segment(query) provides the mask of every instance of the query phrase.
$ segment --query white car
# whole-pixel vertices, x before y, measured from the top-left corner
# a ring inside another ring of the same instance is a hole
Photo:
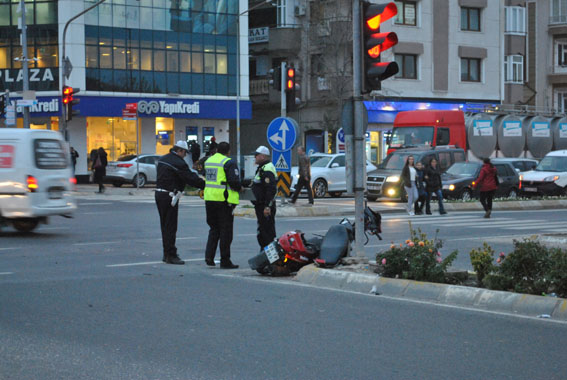
[[[137,174],[137,155],[126,155],[119,157],[117,161],[109,162],[106,169],[106,175],[104,178],[104,182],[112,183],[115,187],[119,187],[126,183],[130,183],[134,186],[136,186]],[[157,161],[160,157],[160,155],[140,155],[139,162],[139,177],[138,181],[139,187],[143,187],[148,183],[155,183],[157,178],[157,172],[156,165]]]
[[[522,195],[529,196],[542,195],[546,196],[551,195],[567,195],[567,150],[550,151],[533,170],[520,173],[521,189]]]
[[[328,193],[334,197],[339,197],[342,193],[346,191],[345,153],[335,154],[331,154],[315,153],[310,156],[311,168],[311,183],[315,198],[324,197]],[[293,194],[298,178],[298,167],[291,167],[291,179],[292,181],[290,189]],[[376,167],[368,161],[366,161],[366,172],[376,170]]]

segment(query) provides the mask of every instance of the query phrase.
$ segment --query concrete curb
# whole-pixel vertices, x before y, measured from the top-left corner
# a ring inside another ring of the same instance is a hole
[[[354,207],[347,207],[319,206],[315,205],[311,207],[286,205],[287,206],[278,206],[277,216],[292,217],[334,216],[350,216],[354,215]],[[493,211],[506,210],[529,210],[556,209],[567,208],[567,200],[562,199],[560,200],[530,200],[493,202]],[[453,211],[476,211],[483,212],[483,208],[479,202],[456,202],[454,203],[445,203],[445,209],[450,212]],[[399,207],[390,207],[371,202],[367,205],[374,210],[378,211],[382,214],[395,213],[406,213],[405,204],[401,203]],[[245,204],[246,208],[240,205],[234,211],[234,216],[249,217],[255,217],[254,207]],[[438,211],[435,203],[433,207],[434,214]]]
[[[549,318],[560,321],[567,322],[567,299],[552,297],[547,297],[500,291],[495,291],[481,288],[442,284],[387,278],[369,273],[359,273],[334,269],[322,269],[310,264],[302,268],[294,279],[299,282],[325,288],[345,290],[357,293],[383,295],[391,297],[433,302],[440,304],[451,305],[532,317]]]

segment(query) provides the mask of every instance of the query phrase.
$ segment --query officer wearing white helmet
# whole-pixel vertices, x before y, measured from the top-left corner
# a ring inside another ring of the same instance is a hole
[[[258,166],[252,185],[252,189],[255,198],[254,205],[258,223],[257,234],[257,239],[260,246],[262,248],[271,243],[276,236],[275,224],[276,204],[275,199],[277,191],[277,173],[275,167],[271,161],[271,157],[269,149],[264,146],[259,146],[255,152],[255,162]]]
[[[204,189],[205,185],[205,181],[189,169],[189,167],[184,159],[188,152],[188,144],[184,141],[180,140],[173,147],[167,155],[161,156],[157,163],[157,178],[155,194],[156,204],[159,212],[163,246],[163,261],[170,264],[184,264],[184,261],[179,258],[175,244],[178,218],[178,201],[186,185]]]

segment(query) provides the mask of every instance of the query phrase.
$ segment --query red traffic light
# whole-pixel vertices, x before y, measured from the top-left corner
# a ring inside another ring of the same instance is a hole
[[[286,85],[286,90],[290,91],[294,89],[295,87],[295,69],[293,68],[288,68],[286,74],[287,72]]]
[[[369,4],[365,9],[364,16],[365,24],[367,31],[377,31],[380,27],[383,22],[388,20],[397,15],[397,8],[394,2],[383,4]]]
[[[369,57],[373,59],[378,58],[381,52],[386,50],[398,43],[398,38],[396,33],[391,32],[389,33],[378,33],[371,35],[366,44],[366,51]]]
[[[68,86],[64,86],[66,87],[63,87],[63,91],[62,102],[65,104],[67,104],[73,101],[73,88]]]

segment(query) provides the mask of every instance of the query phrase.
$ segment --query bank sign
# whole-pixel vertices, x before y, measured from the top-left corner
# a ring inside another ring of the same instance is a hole
[[[41,91],[57,91],[59,82],[59,72],[58,68],[31,68],[28,70],[29,86],[30,90]],[[23,90],[23,69],[0,69],[0,89],[6,89],[14,92]]]

